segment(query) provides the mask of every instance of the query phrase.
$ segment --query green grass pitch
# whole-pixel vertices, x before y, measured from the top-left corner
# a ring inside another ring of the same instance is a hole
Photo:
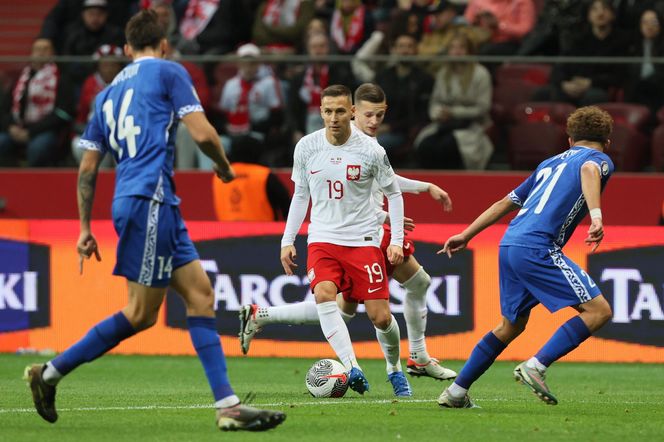
[[[24,366],[32,362],[42,362],[44,357],[0,354],[0,441],[213,441],[223,440],[288,441],[393,441],[398,440],[487,441],[647,441],[664,440],[664,366],[652,364],[593,364],[559,363],[550,370],[548,383],[561,402],[558,406],[546,406],[523,386],[513,381],[511,373],[516,363],[498,362],[472,387],[471,396],[482,409],[464,410],[441,409],[434,401],[447,384],[424,378],[410,379],[415,395],[410,399],[395,401],[384,371],[384,361],[361,361],[372,390],[363,397],[349,390],[345,398],[323,400],[310,397],[304,385],[304,376],[313,359],[230,358],[228,362],[232,384],[240,397],[251,391],[257,394],[253,405],[284,410],[288,417],[283,425],[266,433],[222,433],[216,429],[209,390],[201,367],[195,357],[108,356],[79,368],[60,384],[57,401],[60,417],[56,424],[48,424],[33,411],[29,391],[21,377]],[[458,371],[463,362],[453,361],[446,364]]]

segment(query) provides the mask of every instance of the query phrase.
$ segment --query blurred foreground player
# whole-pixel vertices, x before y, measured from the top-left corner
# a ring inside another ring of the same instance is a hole
[[[190,336],[203,366],[215,399],[217,425],[222,430],[241,430],[260,431],[272,428],[284,421],[285,415],[280,412],[261,410],[241,404],[228,381],[225,359],[216,329],[212,289],[180,214],[172,180],[175,133],[178,119],[182,120],[203,152],[215,162],[216,173],[224,181],[232,181],[234,173],[222,150],[217,134],[206,118],[188,74],[179,64],[161,59],[167,43],[154,11],[143,10],[127,23],[125,52],[134,61],[118,74],[112,84],[97,96],[94,115],[81,138],[80,145],[85,150],[79,170],[78,197],[81,232],[77,245],[82,273],[84,260],[94,256],[101,260],[96,240],[91,231],[90,222],[97,172],[101,159],[107,151],[112,153],[117,163],[116,186],[112,209],[113,223],[119,238],[114,274],[127,278],[129,299],[125,308],[96,325],[78,342],[44,365],[37,364],[27,367],[25,372],[37,411],[48,422],[55,422],[58,416],[55,407],[56,384],[66,375],[83,363],[92,361],[131,336],[154,325],[169,284],[179,293],[185,302]]]

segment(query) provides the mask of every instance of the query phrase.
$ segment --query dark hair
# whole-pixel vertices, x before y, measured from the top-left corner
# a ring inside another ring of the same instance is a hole
[[[352,94],[349,88],[343,85],[337,84],[329,86],[323,90],[321,96],[321,100],[326,97],[333,97],[346,96],[351,100]]]
[[[147,48],[157,48],[162,40],[165,38],[165,32],[158,22],[156,12],[150,9],[146,9],[140,11],[131,18],[127,24],[125,30],[125,34],[127,42],[134,50],[141,50]]]
[[[613,120],[609,113],[595,106],[586,106],[578,109],[569,116],[567,120],[567,133],[572,139],[575,142],[583,140],[597,142],[606,144],[612,131],[613,125]]]
[[[358,87],[355,91],[354,96],[354,101],[356,105],[359,101],[363,101],[371,103],[383,103],[386,99],[385,94],[383,90],[379,85],[372,83],[364,83]]]

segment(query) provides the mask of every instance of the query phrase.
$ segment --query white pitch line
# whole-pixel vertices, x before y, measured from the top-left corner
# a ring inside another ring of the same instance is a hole
[[[365,400],[367,399],[337,400],[332,399],[324,401],[292,402],[254,403],[250,405],[258,407],[295,407],[318,406],[343,406],[356,405],[379,404],[418,403],[428,403],[435,404],[437,399],[387,399]],[[59,412],[114,411],[168,410],[179,410],[210,409],[215,407],[211,404],[193,404],[191,405],[177,405],[173,406],[165,405],[123,406],[58,408]],[[10,408],[6,409],[0,409],[0,414],[27,413],[35,412],[35,408]],[[480,403],[485,402],[508,402],[508,399],[496,398],[474,398],[474,400]],[[629,405],[650,405],[654,402],[634,401],[621,401],[620,404]],[[577,402],[598,404],[597,402],[591,401],[574,401]]]

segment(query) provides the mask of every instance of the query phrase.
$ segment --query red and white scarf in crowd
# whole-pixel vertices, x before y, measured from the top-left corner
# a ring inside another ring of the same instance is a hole
[[[192,40],[200,34],[204,30],[219,7],[219,0],[189,0],[189,2],[183,18],[182,18],[180,26],[180,32],[183,37],[188,40]]]
[[[59,71],[57,65],[53,63],[47,63],[31,77],[32,73],[32,68],[28,66],[24,68],[13,91],[12,98],[12,107],[11,111],[15,121],[24,124],[36,123],[54,111],[59,75]],[[25,95],[24,107],[22,110],[22,102]]]
[[[300,98],[306,103],[309,112],[320,112],[321,98],[322,91],[328,86],[329,80],[329,69],[327,65],[323,65],[320,69],[318,76],[318,82],[317,84],[314,78],[314,66],[309,66],[304,75],[303,83],[300,89],[299,94]]]
[[[364,34],[364,21],[366,10],[364,6],[360,4],[354,11],[351,17],[345,20],[338,8],[333,13],[331,25],[331,34],[332,38],[341,52],[349,52],[362,42]]]
[[[267,26],[292,26],[296,23],[299,11],[301,0],[267,0],[262,19]]]
[[[253,81],[248,81],[240,77],[240,93],[236,104],[233,110],[227,113],[227,129],[230,135],[234,135],[247,134],[250,130],[249,97],[249,95],[253,87],[254,83]]]

